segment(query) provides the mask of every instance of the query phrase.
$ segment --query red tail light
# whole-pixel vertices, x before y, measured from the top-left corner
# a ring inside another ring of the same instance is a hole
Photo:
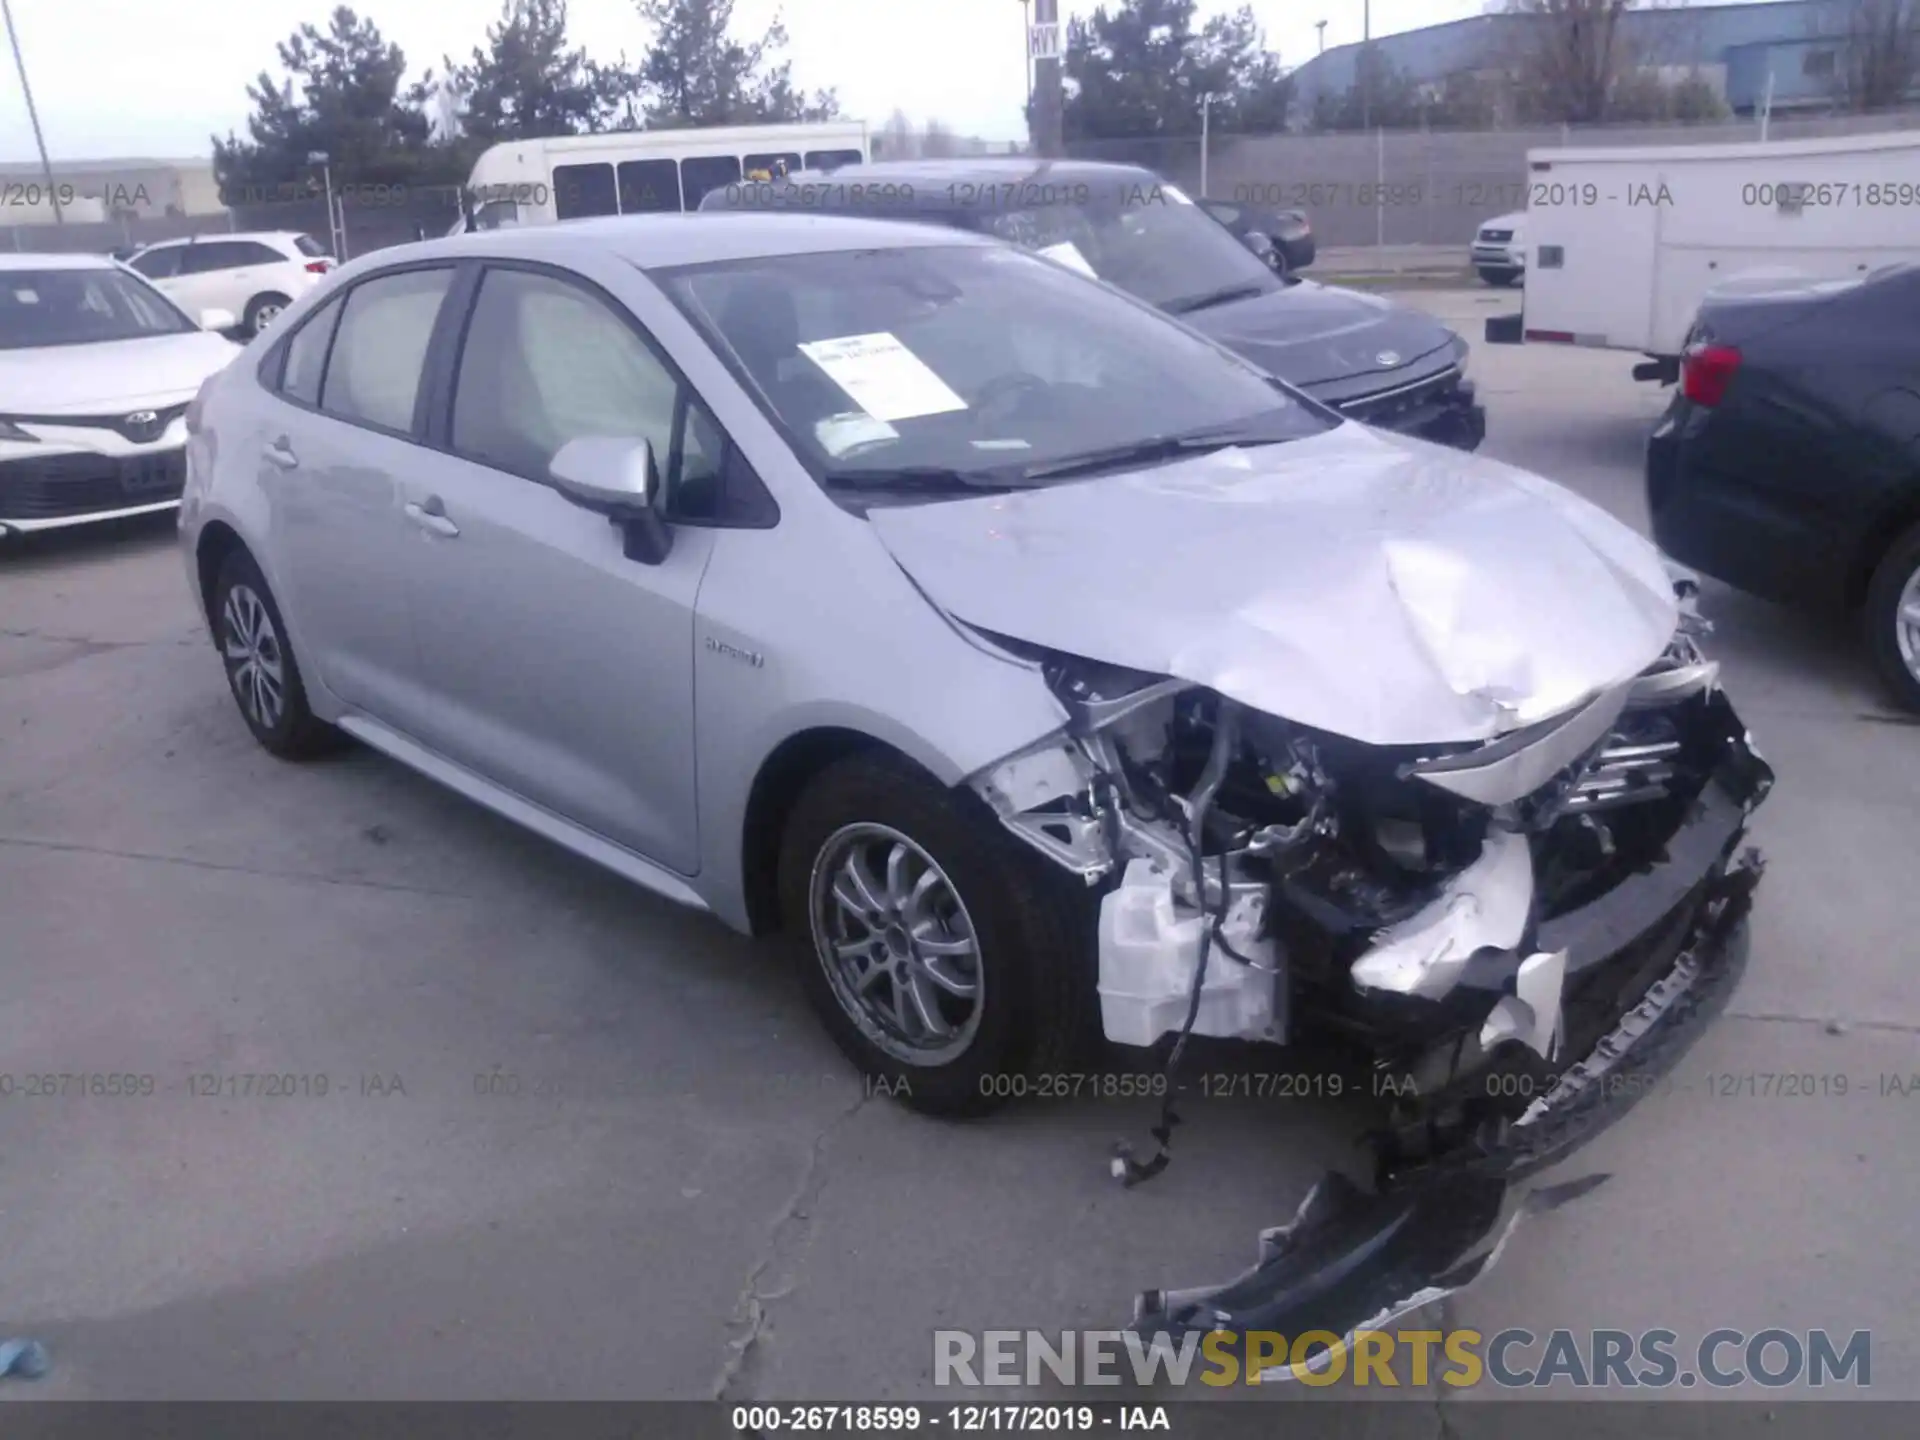
[[[331,262],[327,260],[309,260],[304,267],[308,273],[325,274],[331,267]]]
[[[1695,404],[1708,408],[1716,407],[1722,399],[1741,362],[1741,355],[1738,349],[1731,346],[1702,343],[1687,348],[1682,360],[1681,389],[1686,399]]]

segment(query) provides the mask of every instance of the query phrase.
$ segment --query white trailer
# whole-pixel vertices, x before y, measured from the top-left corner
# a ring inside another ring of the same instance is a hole
[[[1791,278],[1809,280],[1857,278],[1894,261],[1920,258],[1920,131],[1784,141],[1673,147],[1530,150],[1524,286],[1521,313],[1488,320],[1485,339],[1491,344],[1546,343],[1626,350],[1652,357],[1634,369],[1635,378],[1671,381],[1701,300],[1711,288]]]
[[[478,157],[465,190],[464,216],[454,231],[498,228],[618,214],[694,211],[708,191],[730,184],[773,179],[785,171],[826,170],[871,159],[868,128],[864,121],[826,121],[774,125],[617,132],[508,141],[491,146]]]

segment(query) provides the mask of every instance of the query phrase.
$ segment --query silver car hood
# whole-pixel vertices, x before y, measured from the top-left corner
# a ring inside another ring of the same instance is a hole
[[[1661,655],[1680,618],[1669,574],[1655,546],[1598,508],[1543,479],[1487,459],[1346,423],[1306,440],[1202,456],[1166,466],[979,499],[873,508],[869,519],[889,552],[934,602],[969,625],[1055,650],[1204,685],[1269,714],[1376,745],[1480,741],[1561,713],[1637,674]]]

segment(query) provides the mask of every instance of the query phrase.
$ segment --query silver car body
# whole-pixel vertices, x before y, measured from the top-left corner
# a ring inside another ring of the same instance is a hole
[[[1600,742],[1638,695],[1710,685],[1711,665],[1672,663],[1681,616],[1670,574],[1654,547],[1595,507],[1536,477],[1449,449],[1339,421],[1316,436],[1038,490],[852,513],[824,492],[740,381],[647,272],[739,257],[890,247],[994,246],[994,241],[904,223],[767,214],[596,222],[450,238],[354,261],[287,313],[281,334],[369,272],[474,259],[545,263],[596,285],[650,331],[733,438],[778,504],[777,525],[743,529],[679,528],[664,564],[626,561],[614,526],[545,485],[284,402],[255,379],[260,342],[204,395],[180,524],[188,569],[204,601],[209,536],[243,542],[280,600],[316,715],[477,800],[665,895],[751,931],[765,921],[750,872],[762,782],[798,744],[846,733],[892,746],[945,786],[971,785],[1016,835],[1090,883],[1125,873],[1127,897],[1107,906],[1150,917],[1156,891],[1193,899],[1178,832],[1121,815],[1118,832],[1055,812],[1101,770],[1105,728],[1202,686],[1256,712],[1373,745],[1469,748],[1429,762],[1431,783],[1488,806],[1517,802]],[[1355,980],[1431,994],[1455,945],[1511,944],[1497,920],[1531,895],[1530,865],[1503,863],[1490,840],[1487,861],[1462,878],[1489,888],[1477,932],[1447,896],[1389,935]],[[1165,1007],[1114,979],[1131,962],[1164,997],[1183,995],[1193,956],[1169,930],[1142,950],[1103,938],[1108,1033],[1146,1043]],[[1075,722],[1030,646],[1165,678]],[[1267,982],[1222,960],[1217,983],[1248,992],[1200,1018],[1199,1031],[1279,1037]],[[1250,904],[1227,927],[1251,949],[1260,915]]]

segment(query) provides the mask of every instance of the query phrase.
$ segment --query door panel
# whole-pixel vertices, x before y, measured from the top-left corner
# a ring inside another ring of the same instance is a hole
[[[593,436],[649,439],[671,495],[678,383],[627,315],[604,295],[551,273],[502,266],[488,270],[480,282],[457,368],[445,452],[426,454],[409,478],[407,499],[417,508],[410,563],[423,671],[436,697],[424,739],[443,754],[612,841],[686,874],[697,865],[692,689],[694,608],[713,532],[676,526],[672,550],[657,566],[626,558],[621,527],[564,499],[545,479],[552,455],[568,440]]]
[[[694,607],[714,531],[681,528],[665,562],[653,567],[624,557],[622,531],[605,517],[579,508],[549,487],[465,459],[434,453],[416,466],[405,488],[424,514],[439,508],[457,535],[414,522],[406,539],[422,672],[433,698],[417,736],[440,754],[604,837],[685,874],[696,869],[692,678]]]
[[[314,314],[292,335],[282,382],[285,398],[275,402],[257,463],[292,604],[309,665],[341,700],[411,734],[421,722],[427,705],[410,612],[408,565],[416,557],[405,513],[404,479],[426,453],[409,434],[431,329],[453,276],[451,267],[375,275]],[[314,374],[325,357],[324,379]]]

